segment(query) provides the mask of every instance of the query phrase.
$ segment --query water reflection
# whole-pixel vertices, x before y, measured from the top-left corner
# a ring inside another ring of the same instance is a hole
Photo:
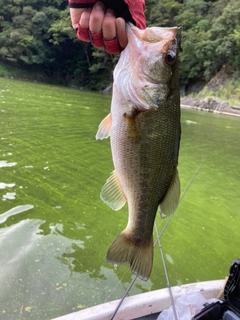
[[[18,163],[16,162],[9,162],[4,160],[0,160],[0,168],[7,167],[11,167],[16,165]]]
[[[69,268],[70,274],[76,272],[81,274],[87,272],[90,278],[96,278],[103,279],[100,271],[101,265],[96,264],[96,261],[100,261],[104,262],[105,257],[101,255],[103,254],[101,250],[97,255],[97,249],[95,244],[96,240],[92,235],[87,235],[87,231],[86,224],[82,223],[72,223],[66,224],[59,223],[53,224],[49,224],[47,220],[39,226],[39,234],[46,236],[52,235],[58,236],[58,241],[62,245],[57,249],[58,253],[55,257],[57,260],[65,265]],[[74,239],[73,236],[75,237],[78,239]]]
[[[11,209],[4,213],[0,214],[0,224],[4,223],[9,217],[16,215],[29,210],[35,208],[33,207],[35,206],[27,204],[29,205],[23,205],[15,207]]]
[[[8,192],[2,196],[2,199],[3,201],[8,200],[14,200],[16,195],[16,192]]]
[[[0,183],[0,189],[11,188],[15,186],[15,183],[11,183],[9,184],[1,182]]]
[[[49,232],[43,234],[43,231],[46,227],[46,221],[38,219],[25,219],[4,228],[0,229],[0,258],[2,262],[0,276],[0,286],[6,290],[0,292],[0,300],[1,302],[0,313],[4,310],[4,314],[6,318],[17,318],[21,310],[22,313],[21,318],[26,319],[44,319],[51,318],[50,313],[54,309],[54,317],[66,313],[75,311],[90,304],[94,301],[94,305],[110,297],[114,299],[118,297],[119,288],[112,296],[111,289],[106,281],[111,279],[112,283],[119,283],[119,278],[111,268],[107,268],[101,265],[97,269],[92,260],[97,259],[96,254],[89,255],[89,264],[86,266],[86,258],[82,256],[93,246],[88,242],[92,239],[87,237],[83,240],[77,240],[64,236],[64,225],[60,223],[47,225]],[[28,205],[14,208],[5,213],[2,217],[1,223],[3,223],[9,218],[32,208],[32,206]],[[126,284],[120,283],[123,293],[126,288],[128,280]],[[75,286],[79,287],[76,292]],[[137,292],[142,292],[139,288]],[[6,298],[12,296],[12,299]]]
[[[186,124],[191,125],[199,124],[197,122],[190,120],[186,120]]]

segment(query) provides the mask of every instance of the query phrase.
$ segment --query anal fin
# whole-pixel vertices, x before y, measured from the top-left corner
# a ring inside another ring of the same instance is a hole
[[[127,201],[119,181],[117,176],[115,170],[114,170],[109,178],[108,178],[101,191],[100,196],[103,202],[105,202],[108,206],[114,210],[119,210],[125,205],[126,201]]]

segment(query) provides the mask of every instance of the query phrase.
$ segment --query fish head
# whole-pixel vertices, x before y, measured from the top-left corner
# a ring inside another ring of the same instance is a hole
[[[131,83],[129,92],[133,99],[139,101],[139,106],[148,109],[152,107],[156,108],[168,97],[171,85],[178,86],[178,41],[177,36],[179,27],[171,27],[167,28],[163,27],[153,27],[142,30],[131,24],[127,24],[128,45],[122,53],[122,66],[126,65],[128,69],[129,76],[126,75],[121,77],[126,81],[122,81],[126,89],[128,80]],[[123,68],[120,69],[123,75]]]
[[[128,36],[130,45],[131,55],[136,62],[140,57],[141,61],[145,61],[143,65],[151,75],[157,80],[159,79],[159,72],[164,71],[175,62],[177,58],[177,33],[178,27],[166,28],[157,28],[159,27],[146,28],[145,30],[141,30],[135,27],[134,25],[129,28]]]

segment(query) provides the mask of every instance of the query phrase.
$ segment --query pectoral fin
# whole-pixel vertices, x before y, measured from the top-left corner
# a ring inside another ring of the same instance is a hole
[[[108,138],[111,134],[112,122],[112,117],[110,112],[102,121],[99,126],[96,136],[96,140],[100,140]]]
[[[123,116],[126,122],[127,132],[128,137],[133,140],[137,142],[140,138],[140,129],[138,117],[141,111],[139,111],[136,107],[132,107],[128,112],[124,113],[124,115]]]
[[[160,212],[161,217],[163,218],[172,214],[176,209],[178,205],[180,197],[180,182],[177,169],[173,175],[173,177],[168,190],[163,200],[160,204],[159,206]]]
[[[123,191],[115,171],[113,171],[111,175],[104,185],[101,191],[100,196],[103,202],[107,204],[108,206],[114,210],[119,210],[124,206],[126,202],[126,198]]]

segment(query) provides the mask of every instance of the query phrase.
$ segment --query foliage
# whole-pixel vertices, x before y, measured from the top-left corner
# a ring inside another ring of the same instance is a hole
[[[75,34],[71,26],[67,0],[56,0],[52,1],[46,0],[0,0],[0,61],[19,67],[38,66],[48,75],[60,79],[65,85],[73,81],[82,85],[87,84],[90,88],[100,89],[108,84],[112,76],[112,71],[119,56],[112,56],[101,50],[92,48],[90,44],[85,44],[76,40]],[[240,13],[239,0],[146,0],[146,16],[148,26],[170,26],[177,25],[182,27],[182,51],[180,55],[180,83],[186,85],[198,81],[207,81],[212,77],[226,64],[232,66],[239,74],[240,66]]]
[[[147,6],[150,6],[150,10],[146,12],[148,22],[148,26],[160,26],[164,27],[175,26],[176,24],[175,18],[178,13],[181,9],[183,5],[179,1],[171,0],[153,1],[149,1],[147,0],[146,3]]]
[[[236,70],[240,70],[240,61],[239,40],[237,35],[240,30],[240,10],[238,1],[234,0],[221,0],[214,2],[186,0],[182,9],[176,19],[179,24],[183,26],[183,39],[182,43],[183,51],[181,55],[181,77],[183,82],[187,83],[193,79],[203,79],[207,81],[221,69],[224,64],[232,65]]]
[[[26,1],[18,0],[0,0],[0,61],[14,65],[17,67],[25,66],[39,66],[44,70],[47,75],[60,79],[63,84],[67,84],[73,78],[81,82],[88,77],[89,55],[90,50],[83,50],[83,45],[75,39],[75,34],[71,27],[69,12],[66,1],[59,0],[51,3],[47,1],[31,0]]]

